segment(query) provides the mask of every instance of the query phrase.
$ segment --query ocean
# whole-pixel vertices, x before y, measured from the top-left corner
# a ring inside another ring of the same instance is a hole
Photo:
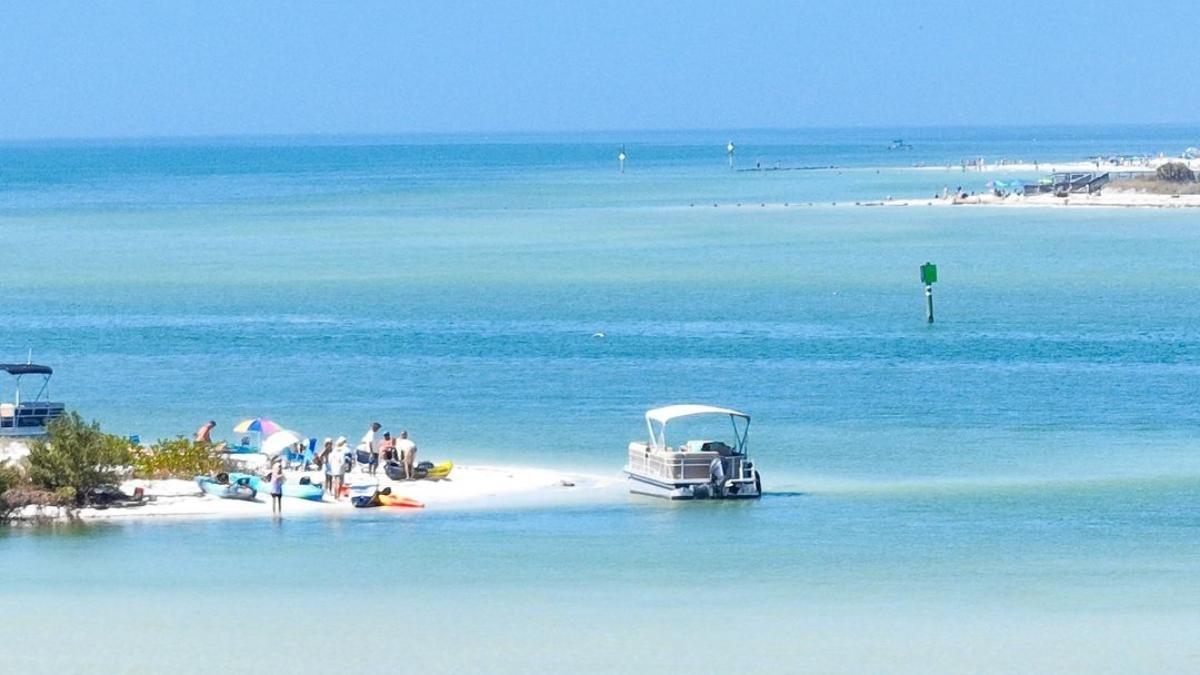
[[[315,436],[360,435],[372,419],[413,434],[425,457],[467,463],[543,466],[619,476],[628,442],[644,435],[643,411],[674,402],[708,402],[751,413],[750,440],[767,494],[756,503],[675,505],[633,497],[581,505],[324,519],[123,524],[21,529],[0,533],[3,661],[36,672],[381,669],[415,672],[684,672],[725,667],[754,672],[1200,672],[1200,455],[1199,219],[1191,210],[856,207],[855,201],[931,196],[946,187],[982,191],[993,174],[961,171],[961,159],[1073,162],[1092,155],[1176,153],[1196,142],[1196,128],[1166,127],[891,129],[31,142],[0,145],[0,239],[4,240],[0,360],[33,359],[56,368],[51,394],[113,432],[150,440],[186,434],[210,418],[228,438],[236,420],[261,414]],[[926,325],[918,266],[937,263],[936,324]],[[724,148],[736,143],[734,170]]]

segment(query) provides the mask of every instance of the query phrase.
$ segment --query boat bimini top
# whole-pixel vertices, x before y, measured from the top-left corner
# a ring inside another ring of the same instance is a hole
[[[15,378],[14,404],[21,405],[20,384],[21,378],[26,375],[41,375],[43,379],[38,393],[33,400],[40,400],[46,395],[49,381],[53,371],[51,367],[43,365],[28,363],[0,363],[0,372],[6,372]]]
[[[745,454],[750,420],[750,415],[732,409],[707,405],[693,404],[679,404],[652,409],[646,412],[645,416],[650,437],[650,444],[655,451],[662,451],[667,449],[665,434],[667,424],[671,421],[680,418],[705,415],[724,415],[729,417],[733,428],[735,445],[733,449],[736,454]]]

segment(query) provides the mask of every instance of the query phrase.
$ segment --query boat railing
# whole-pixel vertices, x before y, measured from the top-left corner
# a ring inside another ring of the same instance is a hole
[[[24,435],[44,433],[45,426],[54,419],[65,413],[65,407],[63,403],[43,402],[15,404],[9,403],[0,404],[0,435]]]
[[[711,476],[713,459],[720,458],[727,478],[741,477],[746,457],[739,455],[723,456],[715,452],[661,452],[653,451],[641,444],[631,444],[629,450],[628,469],[632,472],[671,481],[688,481],[707,482]]]

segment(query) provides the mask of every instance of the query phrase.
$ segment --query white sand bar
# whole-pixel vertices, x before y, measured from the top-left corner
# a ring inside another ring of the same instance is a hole
[[[336,502],[327,494],[321,502],[285,497],[282,503],[284,516],[352,516],[358,513],[418,513],[435,510],[518,507],[610,501],[624,495],[624,482],[620,475],[599,476],[528,467],[457,465],[448,478],[440,481],[391,481],[381,472],[373,477],[356,471],[346,475],[348,485],[379,483],[380,489],[390,487],[393,493],[418,500],[426,504],[424,509],[395,507],[355,508],[345,496]],[[86,521],[173,518],[271,517],[270,497],[261,493],[255,501],[227,499],[203,495],[194,481],[184,480],[133,480],[124,481],[120,488],[131,495],[139,486],[153,500],[141,506],[80,509],[76,515]],[[297,481],[305,475],[314,483],[323,484],[323,473],[316,471],[287,473],[287,481]]]
[[[991,193],[963,197],[958,199],[948,198],[891,199],[860,203],[861,206],[930,206],[938,207],[959,206],[976,206],[1022,208],[1075,208],[1079,207],[1124,208],[1200,208],[1200,195],[1170,195],[1108,189],[1096,194],[1073,194],[1067,197],[1057,197],[1051,194],[1044,194],[1027,196],[1013,195],[998,197]]]

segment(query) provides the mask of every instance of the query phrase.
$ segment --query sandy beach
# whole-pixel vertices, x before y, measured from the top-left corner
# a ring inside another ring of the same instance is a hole
[[[474,465],[455,465],[450,475],[442,480],[392,481],[381,471],[373,476],[356,470],[345,475],[345,484],[352,487],[377,485],[380,491],[390,487],[393,494],[418,500],[429,510],[518,507],[573,503],[592,503],[611,499],[624,494],[622,476],[579,473],[528,466]],[[196,519],[271,516],[269,497],[261,492],[254,501],[220,498],[203,494],[193,479],[126,479],[118,485],[129,496],[140,489],[148,499],[141,505],[78,509],[70,513],[56,507],[39,510],[29,506],[16,520],[75,518],[86,521],[174,518]],[[344,515],[363,511],[418,512],[424,509],[388,507],[354,508],[347,497],[335,501],[327,493],[321,501],[284,497],[284,515]],[[29,454],[25,443],[9,440],[0,447],[0,462],[18,460]],[[287,482],[295,484],[305,477],[314,484],[323,484],[324,476],[320,470],[300,471],[286,471]],[[248,473],[265,466],[265,456],[245,455],[235,459]]]
[[[355,472],[347,475],[347,484],[353,486],[378,484],[380,490],[390,487],[393,493],[424,502],[424,508],[377,507],[364,509],[354,507],[346,496],[335,502],[327,495],[320,501],[284,497],[283,516],[321,516],[342,517],[364,512],[410,514],[437,510],[486,508],[490,509],[577,503],[593,503],[613,499],[624,494],[621,477],[579,474],[532,467],[471,465],[455,467],[450,477],[444,480],[392,481],[382,474],[371,476]],[[153,480],[134,479],[121,482],[120,488],[129,495],[141,487],[149,501],[138,506],[78,509],[70,515],[53,508],[40,514],[30,509],[21,517],[63,519],[70,517],[85,521],[107,521],[181,519],[272,518],[269,497],[262,493],[253,501],[220,498],[202,494],[195,481],[180,479]],[[287,472],[288,482],[295,482],[306,476],[315,483],[323,482],[320,471]]]
[[[1194,169],[1200,168],[1200,160],[1186,160],[1175,158],[1157,158],[1141,163],[1115,164],[1090,160],[1069,160],[1042,162],[1011,161],[988,163],[964,166],[958,164],[946,165],[921,165],[908,167],[913,170],[963,174],[982,173],[1044,173],[1067,172],[1107,171],[1115,173],[1152,173],[1159,165],[1169,161],[1186,163]]]
[[[1073,194],[1067,197],[1060,197],[1050,194],[997,196],[991,193],[966,196],[958,199],[950,198],[889,199],[859,203],[860,206],[915,206],[930,207],[975,206],[1021,208],[1062,208],[1073,207],[1096,208],[1200,208],[1200,195],[1169,195],[1117,190],[1106,190],[1095,194]]]
[[[1020,173],[1091,172],[1095,171],[1117,173],[1152,173],[1160,166],[1167,163],[1182,163],[1194,171],[1200,170],[1200,159],[1163,156],[1136,158],[1123,158],[1119,160],[1089,159],[1064,159],[1048,161],[1002,160],[990,162],[984,161],[971,164],[916,165],[909,168],[920,171],[937,171],[953,173]]]

